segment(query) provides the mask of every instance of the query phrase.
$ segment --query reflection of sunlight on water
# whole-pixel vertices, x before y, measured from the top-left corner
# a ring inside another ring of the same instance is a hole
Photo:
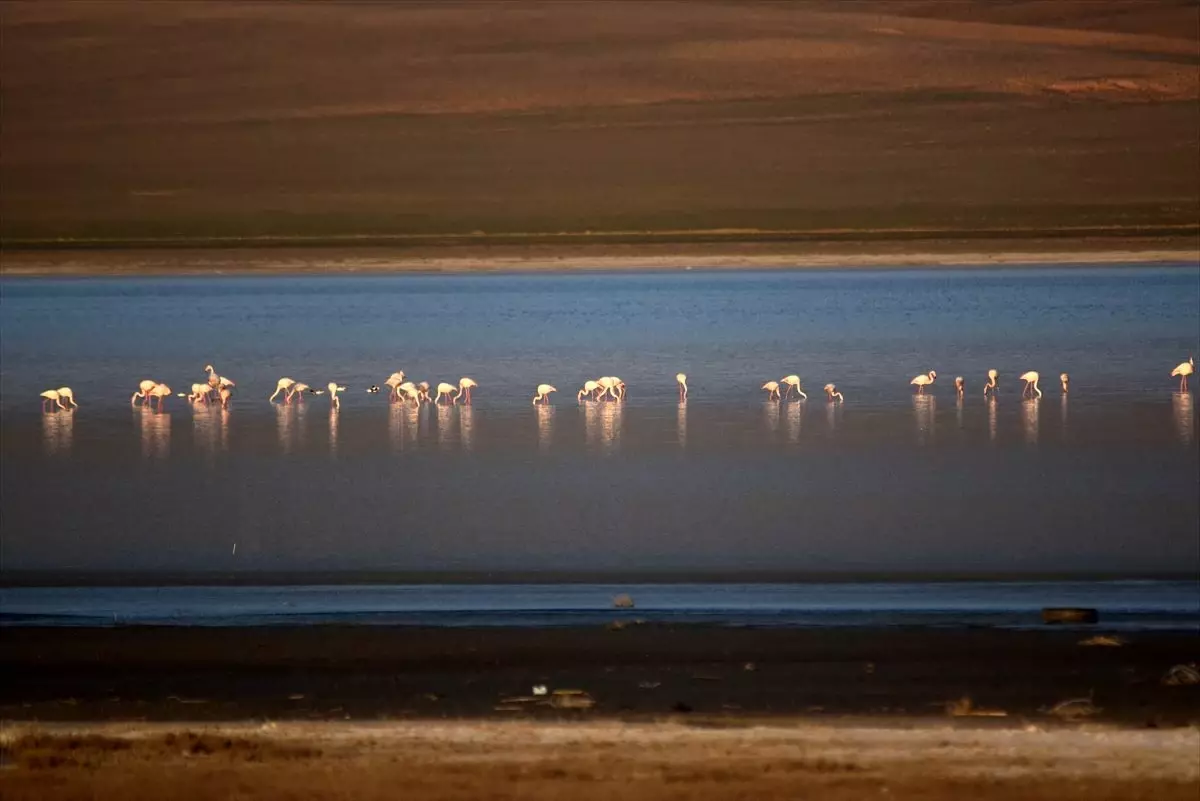
[[[1172,397],[1172,410],[1176,431],[1180,442],[1184,444],[1191,444],[1194,437],[1194,426],[1195,422],[1193,408],[1193,396],[1188,392],[1175,392]]]
[[[601,404],[601,451],[609,454],[619,447],[620,443],[624,403],[614,402]]]
[[[780,403],[776,401],[766,401],[763,408],[766,426],[769,432],[773,435],[778,434],[780,423]]]
[[[553,425],[555,410],[554,406],[546,404],[540,404],[535,407],[537,412],[538,438],[539,449],[543,454],[549,450],[553,436]]]
[[[1065,439],[1068,426],[1068,394],[1064,392],[1061,396],[1060,403],[1061,425],[1063,438]]]
[[[412,413],[414,410],[407,403],[394,403],[389,405],[389,441],[393,452],[398,453],[403,451],[416,428],[416,422]]]
[[[214,453],[218,447],[224,448],[224,438],[228,412],[224,409],[225,415],[220,414],[223,410],[218,406],[210,405],[194,404],[192,408],[193,442],[197,450],[210,454]]]
[[[170,430],[170,414],[156,411],[146,407],[139,407],[136,413],[139,419],[142,452],[143,458],[165,458],[169,452]]]
[[[599,431],[600,425],[600,410],[597,402],[589,401],[585,401],[582,407],[582,412],[584,416],[585,434],[585,440],[589,447],[593,447],[597,445],[600,437]]]
[[[933,441],[935,437],[936,398],[931,394],[913,394],[912,402],[917,433],[917,441],[919,445],[924,445]]]
[[[338,444],[338,435],[339,411],[337,407],[331,407],[329,413],[329,446],[331,455],[336,455]]]
[[[283,453],[291,454],[295,433],[295,410],[298,405],[286,404],[275,405],[278,442]]]
[[[439,449],[444,450],[450,450],[457,440],[457,425],[452,422],[452,416],[457,407],[449,405],[435,405],[436,439]]]
[[[1023,430],[1026,443],[1037,445],[1039,437],[1039,424],[1040,398],[1035,398],[1023,400],[1021,412]]]
[[[803,411],[805,404],[801,402],[788,403],[787,410],[787,436],[789,443],[796,444],[799,440],[803,416]]]
[[[825,411],[827,428],[830,435],[836,434],[837,431],[841,424],[844,411],[843,403],[827,402]]]
[[[70,451],[73,437],[73,423],[74,409],[44,413],[42,417],[44,450],[47,455],[52,455],[56,453],[66,453]]]
[[[471,451],[474,446],[473,419],[473,407],[469,404],[458,407],[460,440],[464,451]]]
[[[997,438],[997,402],[994,396],[987,399],[988,425],[989,441],[994,443]]]
[[[678,445],[682,448],[686,448],[687,444],[687,401],[680,401],[677,406],[676,432]]]
[[[959,394],[956,399],[956,418],[957,428],[961,430],[963,427],[963,414],[964,400],[963,395]]]

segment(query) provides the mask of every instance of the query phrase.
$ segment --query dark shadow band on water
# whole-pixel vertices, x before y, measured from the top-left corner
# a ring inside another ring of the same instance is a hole
[[[1200,593],[1200,576],[1191,571],[1122,573],[1110,572],[913,572],[724,571],[699,570],[645,571],[302,571],[290,572],[260,571],[62,571],[0,570],[0,587],[161,587],[246,586],[488,585],[631,584],[803,584],[1007,582],[1192,581]]]

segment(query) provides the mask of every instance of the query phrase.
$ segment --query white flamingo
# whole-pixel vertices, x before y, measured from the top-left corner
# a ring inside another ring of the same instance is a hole
[[[793,374],[783,377],[780,381],[781,384],[786,385],[786,389],[783,396],[783,400],[789,398],[792,390],[795,389],[802,400],[807,400],[807,395],[801,390],[801,382],[798,375]]]
[[[549,394],[558,390],[553,386],[548,384],[540,384],[537,388],[537,392],[533,399],[532,403],[535,405],[539,403],[548,404],[549,402]]]
[[[434,400],[434,404],[440,404],[443,397],[447,398],[451,405],[456,405],[456,397],[455,393],[457,389],[453,384],[442,382],[438,384]]]
[[[823,388],[828,400],[831,402],[835,401],[844,403],[844,396],[836,387],[833,383],[828,383]]]
[[[768,400],[776,399],[780,399],[779,383],[775,381],[768,381],[762,385],[761,390],[768,390]]]
[[[73,390],[69,387],[60,387],[57,391],[61,399],[67,401],[71,408],[77,408],[78,406],[74,398]]]
[[[423,380],[416,385],[419,393],[420,402],[432,402],[430,395],[430,384]]]
[[[162,411],[165,398],[171,395],[172,391],[168,385],[159,383],[155,385],[149,392],[151,406],[153,406],[154,397],[158,399],[158,405],[159,411]]]
[[[208,384],[214,389],[218,389],[222,387],[226,387],[231,389],[236,386],[235,382],[227,378],[217,375],[213,366],[210,364],[205,366],[205,371],[209,374],[208,379]]]
[[[283,377],[278,380],[276,390],[269,398],[269,402],[273,402],[280,392],[285,393],[284,402],[287,403],[290,401],[290,391],[296,382],[292,379],[288,377]]]
[[[67,408],[62,404],[58,390],[47,390],[40,393],[42,400],[42,411],[51,411],[55,405],[61,409]],[[50,404],[49,409],[47,404]]]
[[[602,398],[607,395],[618,401],[623,399],[624,395],[624,384],[618,377],[612,376],[604,376],[596,380],[601,390],[598,397]]]
[[[965,379],[961,376],[956,376],[954,381],[956,392],[959,398],[963,397],[965,390]]]
[[[926,374],[916,376],[909,383],[918,387],[918,394],[924,394],[925,387],[933,384],[936,379],[936,371],[931,370]]]
[[[1042,397],[1042,393],[1038,387],[1039,373],[1035,371],[1028,371],[1020,376],[1020,379],[1026,383],[1023,388],[1022,397],[1028,395],[1032,397],[1034,392],[1038,398]]]
[[[688,393],[687,378],[686,374],[681,372],[676,375],[676,380],[678,385],[680,401],[686,401]]]
[[[924,394],[925,387],[930,386],[934,384],[937,376],[936,371],[931,370],[928,373],[916,376],[910,381],[910,385],[918,387],[918,394]]]
[[[1069,390],[1069,375],[1065,372],[1060,374],[1060,381],[1063,394],[1067,394]]]
[[[594,396],[601,388],[598,382],[594,380],[587,380],[577,394],[577,400],[581,400],[586,394],[590,399],[594,399]]]
[[[403,394],[405,399],[412,400],[415,406],[419,406],[422,401],[421,391],[411,382],[406,382],[397,387],[397,394]]]
[[[232,394],[232,390],[230,386],[220,386],[217,391],[219,400],[223,409],[228,409]]]
[[[331,406],[335,408],[340,408],[340,400],[337,396],[338,393],[346,391],[346,387],[338,385],[336,382],[330,382],[327,386],[331,401]]]
[[[464,404],[471,404],[471,390],[478,387],[478,383],[468,377],[461,377],[459,383],[458,392],[455,398],[465,395]]]
[[[987,375],[987,381],[984,387],[984,396],[987,397],[989,393],[994,395],[998,386],[998,371],[995,369],[989,369]]]
[[[193,403],[198,400],[203,400],[206,404],[210,402],[211,398],[211,394],[215,388],[210,384],[206,383],[204,384],[191,384],[191,394],[185,394],[181,393],[189,402]]]
[[[150,392],[157,384],[155,380],[146,379],[139,382],[138,390],[131,396],[131,405],[136,405],[137,399],[142,398],[143,403],[149,402]]]
[[[384,383],[390,388],[389,396],[389,400],[399,400],[399,395],[396,388],[405,381],[405,375],[403,371],[397,371],[390,375]]]
[[[285,398],[285,402],[290,403],[292,397],[298,397],[298,402],[303,402],[303,393],[318,394],[324,393],[322,391],[312,390],[310,386],[302,382],[294,382],[290,387]]]
[[[1180,376],[1180,392],[1188,392],[1188,376],[1192,375],[1194,371],[1194,357],[1189,357],[1188,361],[1181,363],[1175,367],[1171,373],[1171,377]]]

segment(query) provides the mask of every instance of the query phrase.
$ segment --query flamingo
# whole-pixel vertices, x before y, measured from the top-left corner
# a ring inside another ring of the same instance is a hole
[[[1022,381],[1026,382],[1022,394],[1023,398],[1028,394],[1031,398],[1034,391],[1039,398],[1043,395],[1038,387],[1039,373],[1035,371],[1029,371],[1019,376]]]
[[[208,379],[208,383],[213,389],[217,389],[224,387],[232,388],[237,385],[231,380],[221,376],[217,375],[213,366],[210,364],[205,366],[205,371],[209,374]]]
[[[159,402],[158,405],[159,410],[162,411],[164,399],[172,394],[172,391],[168,385],[162,384],[156,384],[149,392],[151,406],[153,404],[153,400],[156,396]]]
[[[204,384],[191,384],[191,394],[187,394],[179,393],[183,396],[190,402],[194,403],[197,400],[203,399],[206,404],[211,401],[211,394],[215,388],[210,384],[206,383]]]
[[[604,376],[596,380],[600,390],[598,398],[602,398],[610,394],[615,400],[620,400],[617,387],[621,380],[613,376]]]
[[[539,401],[545,404],[549,404],[549,394],[558,390],[554,386],[547,384],[540,384],[537,388],[537,393],[533,398],[533,404],[536,405]]]
[[[472,379],[468,377],[461,377],[459,383],[459,389],[456,398],[465,394],[464,404],[471,404],[471,390],[479,385]]]
[[[1177,365],[1171,373],[1171,377],[1180,376],[1180,392],[1187,392],[1188,388],[1188,376],[1193,374],[1194,370],[1194,358],[1190,356],[1187,362],[1183,362]]]
[[[138,389],[131,398],[131,405],[136,405],[137,398],[141,397],[144,403],[149,402],[149,393],[157,384],[157,382],[149,379],[146,379],[139,382]]]
[[[331,406],[335,408],[340,408],[340,399],[337,397],[337,393],[346,391],[346,386],[340,386],[335,382],[329,382],[327,387],[331,400]]]
[[[686,374],[681,372],[676,375],[676,380],[678,385],[680,397],[680,401],[685,401],[688,395],[687,378]]]
[[[577,401],[582,399],[585,395],[592,396],[601,389],[599,383],[594,380],[587,380],[577,394]]]
[[[965,379],[961,376],[957,376],[954,380],[956,391],[959,398],[963,397],[965,390]]]
[[[780,398],[779,387],[779,383],[774,381],[768,381],[762,385],[761,389],[768,391],[768,400]]]
[[[302,402],[303,398],[303,393],[307,392],[311,394],[320,394],[324,392],[312,390],[310,386],[301,382],[295,382],[290,386],[284,401],[290,403],[292,396],[299,396],[298,402]]]
[[[784,377],[780,379],[780,383],[787,386],[783,398],[785,399],[789,397],[792,389],[795,389],[802,400],[807,400],[807,395],[801,390],[801,382],[799,376],[792,374]]]
[[[403,393],[408,400],[412,400],[415,406],[420,406],[422,399],[420,389],[410,382],[405,382],[397,387],[397,394]]]
[[[844,398],[841,392],[839,392],[833,383],[828,383],[823,388],[829,401],[832,402],[836,401],[844,403]]]
[[[232,396],[232,389],[228,386],[220,386],[218,390],[218,394],[221,405],[223,409],[227,409],[229,406],[230,400]]]
[[[389,396],[389,400],[398,400],[399,396],[396,388],[405,381],[405,375],[403,371],[397,371],[390,375],[384,383],[390,388]]]
[[[269,402],[273,402],[276,396],[281,392],[285,392],[285,403],[290,402],[290,391],[296,382],[292,379],[288,377],[283,377],[278,380],[276,390],[269,398]]]
[[[1060,380],[1063,394],[1067,394],[1069,390],[1069,375],[1065,372],[1060,374]]]
[[[65,399],[71,408],[77,408],[78,405],[74,399],[73,390],[69,387],[60,387],[57,391],[61,399]]]
[[[440,403],[444,396],[450,401],[452,405],[456,405],[456,396],[452,393],[455,393],[457,388],[451,384],[442,382],[437,385],[436,395],[433,402],[435,405]]]
[[[423,381],[416,384],[419,394],[419,398],[421,402],[432,402],[429,395],[430,385],[427,381]]]
[[[924,388],[934,383],[936,379],[936,371],[931,371],[927,374],[919,375],[913,378],[909,383],[918,387],[918,394],[924,394]]]
[[[998,383],[998,371],[995,369],[989,369],[987,374],[988,380],[984,387],[984,396],[987,397],[990,393],[994,395],[997,389]]]
[[[42,399],[42,411],[51,411],[54,404],[60,408],[65,409],[66,407],[62,404],[59,392],[55,390],[46,390],[39,394]],[[47,403],[52,404],[48,409]]]

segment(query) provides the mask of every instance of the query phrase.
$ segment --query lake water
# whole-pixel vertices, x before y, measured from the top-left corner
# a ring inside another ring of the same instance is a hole
[[[0,279],[0,359],[3,525],[0,554],[6,575],[32,570],[240,576],[293,571],[602,572],[633,577],[645,571],[739,573],[1194,573],[1200,566],[1200,469],[1192,394],[1180,394],[1169,370],[1200,348],[1200,269],[1176,267],[816,272],[704,272],[550,275]],[[472,407],[408,409],[364,390],[397,370],[434,383],[472,376],[479,384]],[[171,397],[163,414],[128,405],[139,379],[154,378],[180,390],[203,380],[206,362],[238,383],[231,409],[194,407]],[[286,375],[319,387],[334,379],[349,388],[337,413],[322,396],[288,407],[267,404],[277,378]],[[582,381],[602,374],[620,375],[630,386],[625,404],[575,402]],[[792,372],[803,377],[807,403],[766,403],[758,386]],[[41,414],[38,392],[65,384],[74,387],[80,409]],[[1043,398],[1021,400],[1019,373],[1041,371]],[[908,380],[933,368],[940,376],[929,396],[914,398]],[[560,388],[551,407],[532,407],[533,388],[544,381]],[[982,379],[993,366],[1002,373],[999,398],[984,401]],[[835,381],[847,402],[829,406],[819,388]],[[679,405],[673,377],[689,374],[690,401]],[[955,374],[969,382],[961,404],[952,389]],[[1061,370],[1072,375],[1069,397],[1057,388]]]

